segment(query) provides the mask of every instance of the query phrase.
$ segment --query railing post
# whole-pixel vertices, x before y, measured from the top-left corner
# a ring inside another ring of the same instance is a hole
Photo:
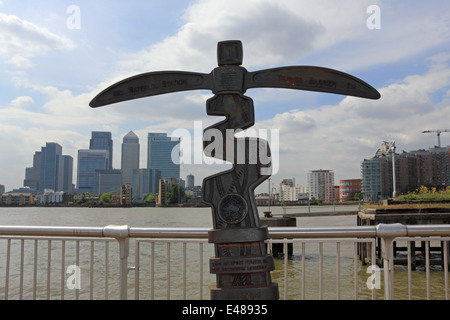
[[[103,228],[103,237],[111,237],[116,239],[119,243],[120,255],[119,274],[120,272],[120,300],[127,300],[127,282],[128,266],[129,244],[129,225],[109,225]]]
[[[394,265],[393,242],[396,237],[402,237],[407,236],[407,226],[397,223],[394,224],[379,224],[377,227],[377,236],[382,239],[383,253],[384,286],[384,296],[385,300],[394,300]]]

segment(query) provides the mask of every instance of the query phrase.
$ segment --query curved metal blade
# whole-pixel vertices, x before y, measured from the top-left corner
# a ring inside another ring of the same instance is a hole
[[[380,95],[378,91],[365,82],[351,75],[335,70],[326,68],[310,66],[294,66],[292,67],[284,67],[269,69],[253,72],[248,72],[245,79],[244,90],[251,88],[265,87],[278,88],[283,88],[324,92],[374,99],[379,99]]]
[[[182,91],[201,89],[207,89],[212,90],[213,86],[213,79],[211,74],[198,73],[178,71],[162,71],[160,72],[151,72],[138,75],[125,79],[112,85],[101,92],[91,101],[89,105],[94,108],[114,103],[140,98],[150,96]]]

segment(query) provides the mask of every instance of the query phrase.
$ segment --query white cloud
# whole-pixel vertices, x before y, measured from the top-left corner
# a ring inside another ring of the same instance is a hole
[[[14,15],[9,15],[4,13],[0,13],[0,57],[7,63],[22,69],[31,67],[33,65],[31,60],[35,55],[44,53],[53,50],[72,50],[75,46],[71,40],[65,37],[57,35],[44,28],[38,26],[28,21],[22,19]]]
[[[244,49],[244,66],[250,68],[274,66],[287,61],[294,63],[299,61],[310,53],[331,45],[345,38],[353,37],[356,32],[348,32],[351,27],[360,22],[361,18],[355,19],[355,14],[364,17],[365,9],[362,4],[347,1],[342,5],[348,10],[342,12],[332,6],[322,6],[313,4],[309,1],[254,1],[244,2],[236,0],[224,1],[197,1],[188,8],[184,17],[185,23],[178,33],[140,51],[124,57],[124,61],[120,63],[121,73],[132,72],[144,72],[163,68],[173,70],[181,69],[204,72],[208,72],[217,65],[216,56],[216,47],[218,41],[235,39],[243,41]],[[335,21],[338,16],[343,26],[337,27]],[[309,12],[312,8],[319,15],[315,16]]]
[[[34,101],[32,97],[28,96],[22,96],[18,97],[12,101],[11,102],[10,104],[15,107],[18,107],[30,105],[34,103]]]
[[[335,170],[336,179],[360,178],[360,162],[365,158],[372,157],[382,140],[396,141],[398,151],[409,151],[434,145],[436,138],[422,134],[423,130],[429,129],[433,130],[446,128],[450,114],[450,100],[444,95],[439,103],[433,104],[429,96],[450,86],[450,67],[446,64],[440,63],[431,66],[426,73],[407,76],[402,80],[380,89],[381,99],[373,101],[351,97],[344,98],[338,105],[329,105],[314,109],[294,110],[276,115],[272,118],[259,123],[258,127],[275,128],[280,129],[280,169],[279,178],[293,176],[298,177],[298,183],[305,183],[306,171],[320,168]],[[450,140],[442,137],[443,145],[450,144]]]

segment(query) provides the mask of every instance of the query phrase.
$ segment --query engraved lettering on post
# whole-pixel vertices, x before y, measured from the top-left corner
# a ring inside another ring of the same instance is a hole
[[[309,82],[310,86],[320,88],[326,87],[329,88],[336,88],[336,81],[328,80],[317,79],[312,77],[310,77],[310,81]]]

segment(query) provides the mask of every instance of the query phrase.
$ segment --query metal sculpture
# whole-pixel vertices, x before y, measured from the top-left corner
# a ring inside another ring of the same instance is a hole
[[[278,285],[272,282],[270,273],[274,268],[273,256],[267,254],[265,242],[268,238],[268,230],[266,226],[260,226],[258,213],[254,198],[254,189],[271,175],[271,155],[267,141],[257,138],[238,138],[234,136],[236,130],[244,130],[254,125],[254,108],[252,99],[243,95],[248,89],[265,87],[294,89],[324,92],[374,99],[380,98],[379,92],[363,81],[348,74],[327,68],[303,66],[284,67],[251,72],[242,67],[243,51],[241,41],[224,41],[217,44],[218,67],[208,74],[179,71],[150,72],[128,78],[109,87],[96,96],[90,103],[90,107],[97,107],[113,103],[155,95],[181,91],[203,89],[211,90],[215,95],[206,102],[207,114],[215,116],[226,116],[225,120],[205,129],[203,147],[207,156],[228,161],[233,164],[233,169],[205,178],[203,182],[203,201],[211,206],[213,217],[213,229],[209,233],[209,241],[215,244],[215,257],[210,259],[210,272],[216,275],[217,286],[211,289],[211,299],[278,299]]]

